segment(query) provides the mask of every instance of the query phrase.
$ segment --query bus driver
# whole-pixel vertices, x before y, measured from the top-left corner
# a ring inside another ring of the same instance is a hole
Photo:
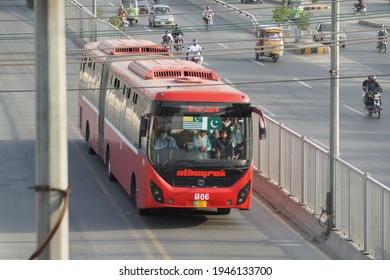
[[[176,143],[176,141],[173,137],[169,136],[166,129],[162,129],[161,128],[159,137],[156,140],[155,145],[155,149],[173,148],[178,149],[178,147]]]

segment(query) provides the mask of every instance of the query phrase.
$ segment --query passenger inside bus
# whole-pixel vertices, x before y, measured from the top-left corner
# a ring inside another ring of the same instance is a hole
[[[193,136],[193,149],[199,151],[202,156],[203,159],[210,159],[209,152],[211,149],[211,143],[207,134],[207,130],[199,130],[198,133]]]
[[[226,129],[230,137],[230,134],[233,129],[233,122],[232,122],[230,117],[226,117],[223,121],[222,119],[223,128],[221,129]]]
[[[168,135],[168,133],[166,129],[162,129],[159,131],[159,135],[155,143],[155,149],[159,149],[172,148],[178,149],[178,147],[176,143],[176,141],[173,137]]]
[[[211,145],[210,158],[213,159],[217,158],[217,153],[216,155],[217,149],[217,141],[220,136],[220,132],[217,130],[213,130],[209,136],[209,138]]]
[[[227,129],[223,129],[220,135],[221,135],[218,139],[216,143],[216,157],[219,159],[232,159],[233,155],[233,149],[231,140],[230,138],[229,140],[228,131]]]
[[[241,131],[241,126],[239,123],[235,123],[234,126],[231,136],[231,142],[233,149],[233,153],[232,158],[237,159],[241,157],[242,156],[243,146],[243,137]]]

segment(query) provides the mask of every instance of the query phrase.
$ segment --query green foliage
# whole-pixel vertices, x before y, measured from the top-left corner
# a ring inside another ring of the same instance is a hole
[[[319,3],[321,1],[319,0],[312,0],[312,3]]]
[[[276,7],[273,11],[273,20],[277,23],[284,23],[288,21],[289,20],[291,20],[297,23],[297,28],[303,30],[307,30],[310,26],[310,19],[312,15],[312,13],[303,11],[304,10],[294,10],[294,14],[292,11],[291,7],[285,6],[278,6],[280,7]]]
[[[96,17],[100,19],[103,19],[104,14],[104,10],[103,7],[99,6],[97,6],[96,11]]]
[[[112,25],[118,28],[119,29],[120,29],[122,24],[122,20],[117,16],[112,16],[114,17],[110,17],[109,22]]]
[[[308,12],[303,12],[303,11],[299,13],[297,20],[297,28],[301,30],[307,30],[310,26],[310,19],[312,15],[312,13]]]
[[[278,6],[280,7],[276,7],[273,11],[273,20],[277,23],[285,23],[289,18],[291,13],[291,9],[289,7],[285,6]]]

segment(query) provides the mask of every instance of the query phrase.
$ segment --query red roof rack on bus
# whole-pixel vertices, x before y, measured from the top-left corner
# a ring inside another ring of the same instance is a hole
[[[110,39],[112,40],[107,40],[100,42],[97,48],[109,55],[113,55],[136,54],[153,54],[160,55],[173,56],[173,54],[167,49],[160,45],[158,45],[151,41],[147,40],[125,39]]]
[[[192,79],[195,82],[199,82],[199,79],[208,80],[219,81],[220,77],[213,71],[191,61],[177,59],[173,60],[159,59],[153,60],[140,60],[129,62],[128,69],[136,73],[141,77],[145,79],[164,79],[175,78],[173,79],[181,78],[177,82],[183,82],[181,77],[193,77],[198,79]],[[188,83],[191,80],[191,79],[188,79]]]

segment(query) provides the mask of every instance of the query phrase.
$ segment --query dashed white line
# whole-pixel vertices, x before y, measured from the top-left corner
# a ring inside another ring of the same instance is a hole
[[[219,45],[227,49],[228,49],[230,48],[225,45],[221,43],[218,43]]]
[[[343,104],[343,106],[359,114],[363,116],[366,116],[366,114],[361,112],[362,111],[359,111],[347,105]]]
[[[313,88],[311,86],[303,82],[298,80],[299,79],[294,78],[294,80],[298,81],[300,83],[305,86],[309,88]]]
[[[262,66],[266,66],[265,65],[255,60],[251,59],[249,60],[251,61],[258,64]]]
[[[229,79],[225,78],[224,77],[225,80],[230,86],[235,87],[235,86]]]
[[[114,6],[115,6],[113,3],[109,2],[108,3],[109,5]]]

